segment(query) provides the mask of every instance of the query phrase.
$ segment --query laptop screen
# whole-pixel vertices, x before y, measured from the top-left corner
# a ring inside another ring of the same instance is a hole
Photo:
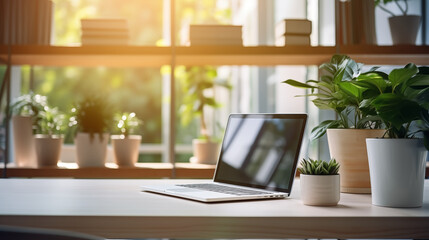
[[[229,118],[225,133],[214,180],[215,182],[219,182],[272,190],[290,193],[296,168],[307,116],[306,114],[231,114]]]

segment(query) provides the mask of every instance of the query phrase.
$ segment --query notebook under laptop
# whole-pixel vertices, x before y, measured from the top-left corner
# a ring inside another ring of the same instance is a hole
[[[213,181],[208,183],[176,184],[148,185],[142,186],[142,190],[190,199],[205,202],[211,202],[258,199],[283,198],[290,195],[293,182],[307,118],[307,114],[231,114],[229,117]]]

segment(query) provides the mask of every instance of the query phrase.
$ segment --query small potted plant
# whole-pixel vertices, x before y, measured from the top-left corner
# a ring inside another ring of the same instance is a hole
[[[36,155],[38,167],[56,167],[59,159],[63,142],[63,137],[65,117],[64,114],[59,113],[57,108],[51,108],[46,106],[43,111],[39,111],[39,119],[37,125],[36,135],[34,136],[35,142]]]
[[[338,173],[340,166],[333,158],[328,162],[321,160],[314,160],[310,158],[308,160],[304,159],[301,161],[301,165],[298,169],[300,173],[301,199],[305,205],[332,206],[337,205],[340,199],[340,176]]]
[[[107,132],[111,119],[111,113],[107,104],[103,98],[96,96],[86,96],[82,101],[78,103],[76,107],[71,110],[72,116],[70,119],[69,126],[73,127],[75,132],[75,144],[77,156],[77,163],[79,167],[104,167],[107,154],[107,146],[109,138],[109,134]]]
[[[328,63],[325,63],[320,66],[322,76],[317,80],[309,80],[304,83],[289,79],[283,82],[289,85],[302,88],[309,89],[310,93],[305,96],[314,97],[312,101],[318,109],[327,110],[331,110],[336,113],[337,119],[323,121],[311,130],[311,139],[318,139],[327,133],[328,143],[331,158],[335,158],[342,166],[340,172],[341,176],[341,192],[356,193],[371,193],[371,187],[365,139],[369,137],[382,137],[385,133],[381,121],[377,115],[375,109],[371,104],[374,94],[368,90],[367,85],[372,86],[372,82],[382,82],[381,73],[372,68],[369,72],[362,72],[362,64],[356,62],[344,55],[334,55]]]
[[[374,82],[373,90],[378,92],[378,96],[371,102],[387,129],[388,134],[383,138],[372,138],[366,139],[372,188],[372,203],[375,205],[391,207],[420,207],[423,202],[423,196],[426,156],[429,149],[429,71],[428,67],[418,67],[411,63],[402,68],[392,70],[383,81]],[[424,126],[419,128],[419,124]],[[417,135],[422,132],[421,136]]]
[[[47,105],[47,97],[31,92],[28,94],[22,95],[14,100],[11,106],[12,115],[13,137],[14,153],[15,163],[20,167],[34,167],[37,165],[36,158],[33,135],[35,131],[39,116],[39,112],[43,110]]]
[[[207,67],[203,68],[199,67],[191,67],[188,71],[186,76],[183,81],[183,90],[184,94],[183,103],[180,109],[181,119],[182,125],[187,125],[195,118],[199,118],[200,128],[200,137],[193,140],[193,154],[194,156],[191,161],[192,162],[207,164],[216,164],[220,146],[219,142],[214,141],[208,129],[206,119],[205,111],[207,107],[217,108],[221,105],[212,97],[207,95],[205,91],[212,89],[216,86],[220,86],[229,89],[232,87],[225,81],[216,80],[217,73],[215,69]]]
[[[396,45],[406,44],[407,45],[415,45],[416,39],[420,24],[420,16],[416,15],[408,15],[408,4],[407,0],[375,0],[375,6],[388,13],[392,17],[389,17],[389,23],[393,44]],[[401,11],[402,15],[396,15],[385,6],[390,3],[390,4],[394,3],[397,8]],[[403,3],[401,7],[400,2]]]
[[[115,160],[118,166],[125,167],[133,167],[138,160],[140,143],[142,138],[140,135],[133,135],[135,131],[143,122],[139,119],[138,119],[135,112],[128,113],[116,114],[114,118],[115,128],[114,128],[119,135],[112,135],[111,138]]]

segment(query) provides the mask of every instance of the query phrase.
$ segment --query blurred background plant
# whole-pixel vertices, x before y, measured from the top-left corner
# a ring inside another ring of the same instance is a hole
[[[58,108],[53,108],[46,106],[43,110],[44,111],[39,111],[36,133],[41,134],[52,136],[55,135],[60,135],[64,134],[67,125],[66,122],[66,116],[58,111]]]
[[[129,113],[125,112],[126,113],[116,113],[114,117],[114,124],[113,133],[122,135],[125,137],[135,133],[135,132],[139,127],[139,126],[143,124],[143,121],[138,118],[134,112]]]

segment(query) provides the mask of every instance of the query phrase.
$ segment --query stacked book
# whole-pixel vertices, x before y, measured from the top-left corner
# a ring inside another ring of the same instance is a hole
[[[242,46],[242,26],[232,25],[189,25],[189,39],[185,40],[184,45],[198,46],[211,45],[237,45]]]
[[[54,5],[51,0],[0,0],[0,44],[29,45],[50,45],[52,35],[51,33],[53,21]]]
[[[310,39],[310,35],[312,31],[312,24],[310,20],[304,19],[284,19],[276,25],[275,29],[276,41],[276,46],[299,45],[306,45],[310,46],[311,44]]]
[[[81,28],[82,32],[81,37],[81,41],[82,45],[127,45],[129,41],[129,33],[127,21],[126,19],[81,19]]]

